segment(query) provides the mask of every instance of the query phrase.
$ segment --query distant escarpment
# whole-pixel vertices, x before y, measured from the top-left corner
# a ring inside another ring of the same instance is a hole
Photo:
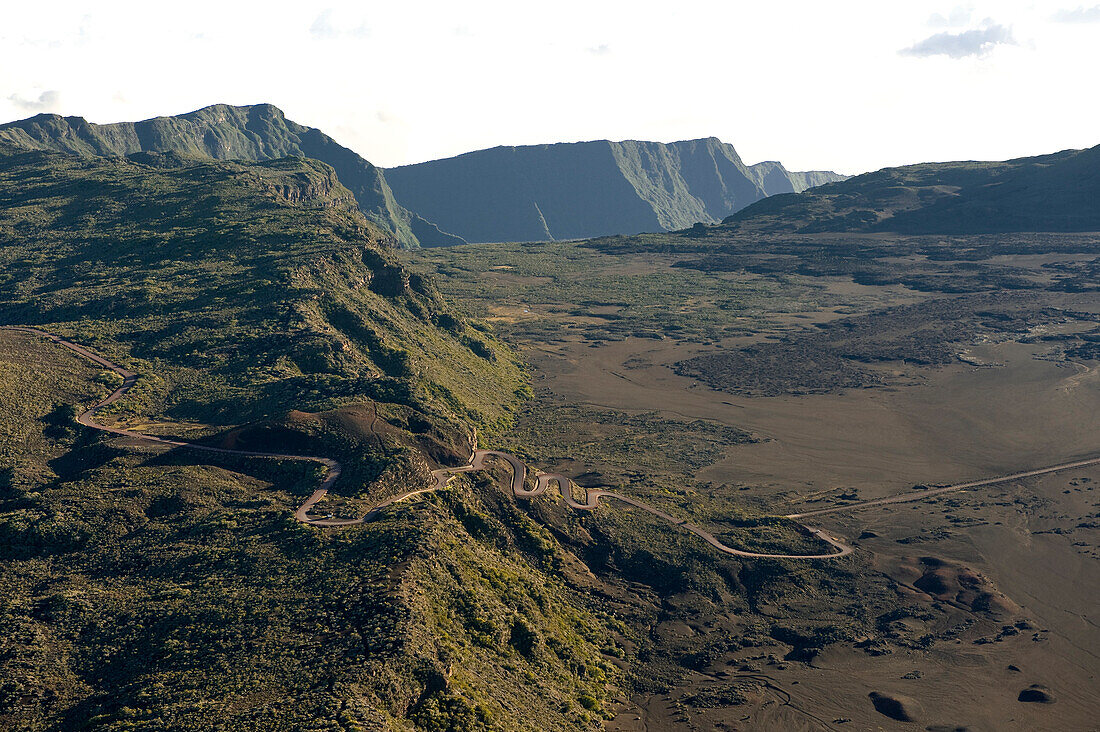
[[[82,118],[43,114],[27,119],[0,125],[0,140],[23,149],[46,150],[80,155],[123,156],[141,152],[172,152],[198,158],[222,160],[265,161],[291,156],[314,158],[332,166],[342,184],[351,191],[363,213],[370,219],[392,233],[403,247],[434,246],[463,243],[461,238],[442,231],[434,224],[401,206],[395,199],[381,170],[317,129],[301,125],[287,119],[281,110],[269,104],[238,106],[218,104],[183,115],[109,124],[93,124]]]
[[[906,234],[977,234],[1027,232],[1100,232],[1100,146],[996,162],[970,161],[920,164],[879,170],[796,194],[773,197],[726,218],[721,229],[733,231],[818,234],[825,232],[892,232]]]
[[[671,143],[599,141],[513,147],[497,147],[445,159],[387,169],[385,175],[398,200],[469,241],[529,241],[581,238],[611,234],[681,229],[699,222],[714,223],[769,195],[802,191],[811,186],[844,179],[832,172],[789,172],[778,162],[765,162],[750,166],[744,164],[732,146],[712,138]]]

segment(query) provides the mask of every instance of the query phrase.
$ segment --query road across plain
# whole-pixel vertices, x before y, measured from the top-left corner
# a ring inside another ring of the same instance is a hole
[[[1022,472],[935,488],[925,489],[906,494],[903,494],[822,509],[812,510],[786,515],[788,519],[796,520],[809,517],[855,511],[880,506],[919,501],[938,495],[1007,482],[1057,472],[1100,464],[1100,458],[1090,458]]]

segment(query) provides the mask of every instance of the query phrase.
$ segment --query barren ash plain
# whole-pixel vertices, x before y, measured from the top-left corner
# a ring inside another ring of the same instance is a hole
[[[1100,315],[1098,293],[986,288],[977,293],[927,292],[895,284],[859,285],[846,276],[792,274],[773,279],[744,269],[718,272],[644,238],[638,253],[629,241],[476,247],[418,253],[415,258],[460,304],[493,322],[531,365],[535,396],[520,421],[533,460],[589,486],[624,486],[720,524],[724,507],[753,507],[771,514],[808,512],[1097,457],[1100,422],[1100,371],[1093,351]],[[744,645],[732,641],[749,622],[744,608],[728,613],[719,601],[686,591],[652,598],[664,609],[650,630],[656,642],[674,656],[710,643],[681,678],[630,698],[608,729],[1090,729],[1096,718],[1098,560],[1100,464],[904,502],[806,518],[856,544],[852,562],[876,589],[891,593],[894,610],[877,616],[874,632],[835,643],[809,634],[773,632],[792,616],[833,617],[851,598],[820,585],[753,602],[750,615],[772,625],[771,637]],[[1046,273],[1083,258],[1073,255],[999,257],[982,265],[1049,284]],[[932,264],[948,278],[958,275],[960,261]]]

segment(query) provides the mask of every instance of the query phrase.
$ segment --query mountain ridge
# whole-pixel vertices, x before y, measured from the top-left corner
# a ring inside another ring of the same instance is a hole
[[[290,121],[281,110],[270,104],[238,106],[215,104],[181,115],[156,117],[136,122],[92,123],[81,117],[44,114],[0,125],[0,140],[24,149],[45,150],[81,155],[124,156],[142,152],[175,152],[206,159],[264,161],[290,156],[315,158],[333,167],[341,181],[352,192],[365,216],[392,233],[402,246],[459,244],[462,239],[441,231],[434,224],[397,203],[380,169],[319,130]]]
[[[82,158],[49,151],[19,149],[0,143],[0,231],[4,238],[0,320],[41,326],[76,321],[101,333],[125,330],[119,337],[139,353],[186,361],[189,369],[206,370],[226,389],[216,413],[237,414],[237,421],[269,417],[271,400],[264,390],[301,394],[290,402],[299,406],[332,390],[418,394],[425,404],[439,405],[446,419],[492,421],[501,409],[495,401],[490,408],[465,385],[466,376],[481,369],[493,373],[492,383],[509,381],[508,356],[497,356],[486,336],[452,312],[431,283],[408,271],[392,251],[392,235],[364,216],[331,166],[313,159],[291,157],[259,162],[203,160],[173,152]],[[210,385],[193,397],[173,395],[178,410],[218,402]],[[211,344],[234,337],[233,348],[220,350]],[[510,403],[513,395],[508,389],[500,403]],[[261,386],[243,389],[250,379]]]
[[[667,143],[631,140],[617,141],[604,140],[517,146],[501,146],[465,153],[454,157],[386,169],[384,174],[398,198],[466,239],[480,241],[568,239],[629,232],[680,229],[698,222],[713,223],[768,195],[804,190],[808,186],[843,178],[829,171],[790,172],[774,160],[746,166],[732,145],[713,137]]]
[[[724,219],[721,229],[807,233],[842,232],[891,232],[907,234],[996,233],[1031,231],[1100,231],[1100,146],[1001,161],[962,161],[918,164],[882,169],[795,194],[783,195],[758,202]]]
[[[468,152],[451,158],[381,169],[317,129],[296,123],[271,103],[237,106],[217,103],[185,114],[136,121],[95,124],[81,117],[44,114],[0,125],[0,141],[24,149],[99,156],[125,156],[144,152],[177,153],[201,159],[263,162],[289,156],[313,158],[332,166],[368,218],[390,232],[402,247],[459,245],[468,241],[527,241],[580,238],[645,231],[670,231],[701,223],[715,223],[763,198],[844,179],[831,171],[789,171],[777,160],[745,165],[733,146],[712,137],[666,143],[632,140],[605,140],[520,146],[503,146]]]

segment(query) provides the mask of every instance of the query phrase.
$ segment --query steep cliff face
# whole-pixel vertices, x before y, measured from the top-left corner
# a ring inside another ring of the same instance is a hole
[[[769,195],[797,192],[844,178],[828,171],[790,172],[774,160],[746,166],[732,146],[714,138],[675,142],[607,141],[496,148],[468,153],[452,158],[382,170],[318,130],[294,123],[273,105],[235,106],[220,104],[177,116],[99,125],[80,118],[45,114],[0,126],[0,140],[24,149],[55,151],[81,155],[123,156],[141,152],[172,152],[193,157],[220,160],[267,161],[289,156],[311,157],[331,165],[367,217],[389,231],[403,247],[454,245],[470,241],[535,241],[681,229],[699,222],[714,223]]]
[[[321,160],[334,168],[342,184],[351,191],[363,212],[368,218],[390,231],[403,246],[414,247],[421,244],[430,246],[462,243],[462,239],[441,231],[434,224],[398,205],[380,169],[318,130],[288,120],[281,110],[271,105],[234,106],[218,104],[183,115],[101,125],[90,123],[81,118],[45,114],[0,126],[0,140],[25,149],[49,150],[81,155],[122,156],[142,152],[174,152],[195,157],[222,160],[266,161],[289,156],[302,156]]]
[[[426,164],[390,169],[402,193],[414,208],[421,201],[450,222],[440,225],[470,241],[537,240],[583,237],[594,231],[627,232],[652,231],[661,227],[655,211],[637,196],[637,191],[622,174],[609,145],[595,143],[584,145],[554,145],[519,148],[500,147]]]
[[[808,186],[843,178],[828,172],[790,173],[777,162],[745,166],[733,147],[713,137],[668,144],[638,141],[608,141],[493,148],[446,159],[388,169],[385,176],[400,201],[470,241],[523,241],[578,238],[610,234],[685,228],[697,222],[715,222],[768,195],[805,190]]]

